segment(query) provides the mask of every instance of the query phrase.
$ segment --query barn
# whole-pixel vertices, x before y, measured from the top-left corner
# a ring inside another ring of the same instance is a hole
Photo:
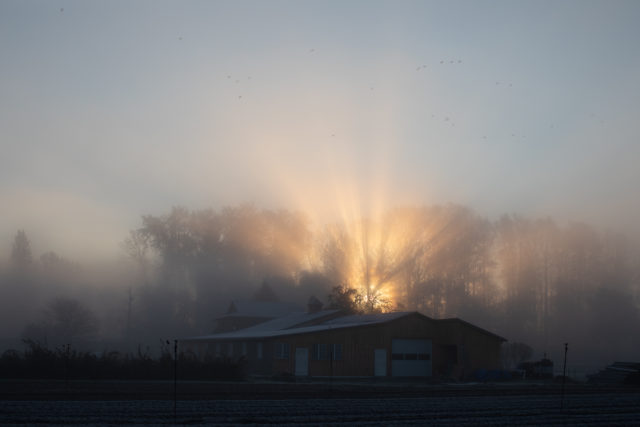
[[[361,315],[347,315],[337,310],[320,310],[291,314],[236,331],[182,339],[180,343],[183,350],[191,352],[200,359],[215,358],[242,359],[245,363],[248,374],[257,376],[288,375],[318,377],[406,377],[465,378],[478,369],[500,369],[500,347],[504,338],[457,318],[436,320],[416,312],[397,312]]]

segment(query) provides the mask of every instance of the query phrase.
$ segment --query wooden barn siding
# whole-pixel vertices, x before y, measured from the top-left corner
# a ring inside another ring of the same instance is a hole
[[[194,341],[185,340],[180,342],[181,351],[191,352],[196,355],[199,360],[205,360],[209,358],[230,358],[234,360],[244,359],[246,369],[249,374],[253,374],[268,375],[272,374],[274,354],[275,350],[272,343],[268,341],[252,340],[236,340],[232,341],[228,340]],[[258,359],[258,354],[257,347],[259,342],[262,342],[262,358]],[[246,343],[246,355],[242,354],[243,343]],[[229,344],[231,343],[233,351],[229,354]],[[216,350],[219,344],[220,351]]]
[[[412,315],[389,322],[390,323],[322,331],[309,334],[283,337],[277,341],[290,343],[290,357],[288,361],[274,360],[274,371],[280,373],[286,372],[292,375],[295,371],[295,347],[307,347],[309,351],[309,376],[374,376],[374,350],[383,348],[387,350],[387,374],[391,376],[391,355],[392,339],[399,338],[416,339],[420,338],[435,341],[437,329],[434,321],[417,315]],[[313,344],[343,344],[343,360],[334,360],[332,365],[330,360],[317,361],[312,359]]]
[[[478,369],[500,369],[500,352],[501,340],[497,337],[485,333],[474,327],[459,321],[441,321],[439,326],[438,349],[440,352],[444,352],[444,346],[449,345],[456,345],[457,349],[458,363],[453,366],[453,371],[450,371],[450,366],[445,358],[434,356],[434,372],[437,371],[445,375],[450,375],[454,377],[464,377],[470,375],[474,371]]]

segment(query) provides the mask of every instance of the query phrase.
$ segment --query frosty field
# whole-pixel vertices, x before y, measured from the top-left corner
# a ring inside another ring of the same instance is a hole
[[[87,393],[82,396],[72,394],[42,394],[16,393],[4,387],[0,404],[0,422],[4,425],[46,424],[69,425],[142,424],[195,424],[234,425],[241,424],[370,425],[374,424],[395,425],[405,424],[430,425],[633,425],[640,417],[640,389],[599,389],[584,385],[568,388],[562,409],[558,387],[504,386],[495,387],[482,385],[456,387],[450,386],[421,387],[417,385],[373,387],[365,385],[328,389],[317,385],[225,385],[232,389],[230,394],[223,394],[225,384],[194,384],[190,394],[185,393],[185,399],[177,401],[176,415],[171,396],[160,397],[156,394],[122,394],[126,398],[118,399],[115,393],[102,395]],[[158,383],[155,391],[163,392],[171,390],[170,383]],[[154,384],[136,384],[151,393]],[[87,384],[85,389],[100,388],[95,384]],[[322,397],[312,398],[313,393]],[[189,389],[182,384],[184,392]],[[355,397],[346,397],[347,392]],[[123,384],[115,382],[110,386]],[[240,398],[245,392],[247,398]]]

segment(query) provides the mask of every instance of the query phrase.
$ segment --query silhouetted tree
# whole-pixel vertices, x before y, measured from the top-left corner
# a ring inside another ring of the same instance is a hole
[[[150,233],[146,233],[142,230],[131,230],[128,237],[122,242],[122,248],[129,257],[136,265],[138,267],[141,280],[144,283],[148,278],[150,262],[149,257],[150,245],[150,241],[151,236]]]
[[[253,299],[257,301],[270,302],[276,302],[280,300],[265,279],[262,284],[258,290],[253,294]]]
[[[77,348],[85,347],[97,338],[99,326],[98,320],[94,313],[76,299],[59,297],[49,302],[42,312],[40,322],[28,324],[23,333],[23,337],[45,345],[56,346],[69,344]]]
[[[362,313],[362,296],[356,289],[343,286],[335,286],[327,298],[329,309],[335,309],[342,310],[347,313],[353,314]]]
[[[31,250],[30,242],[24,230],[19,230],[14,239],[11,255],[11,264],[14,271],[20,274],[24,273],[32,267],[33,263],[33,258]]]

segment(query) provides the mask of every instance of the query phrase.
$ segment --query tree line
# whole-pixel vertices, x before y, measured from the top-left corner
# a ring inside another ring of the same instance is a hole
[[[640,341],[640,254],[638,242],[624,235],[578,223],[559,224],[550,218],[534,219],[508,214],[493,222],[480,216],[470,208],[457,205],[416,206],[391,209],[377,218],[360,218],[322,225],[312,224],[302,212],[260,209],[249,204],[220,209],[191,210],[177,206],[164,215],[143,215],[140,226],[123,239],[122,248],[127,260],[118,276],[89,279],[101,282],[101,311],[99,316],[81,300],[91,292],[79,285],[88,276],[81,267],[49,251],[34,261],[25,231],[19,231],[14,239],[11,257],[0,278],[4,294],[14,299],[37,299],[22,330],[26,338],[58,337],[58,342],[108,335],[131,345],[145,340],[210,333],[216,316],[221,315],[233,298],[250,298],[265,283],[273,291],[274,297],[304,305],[312,294],[328,304],[360,312],[415,310],[435,318],[459,317],[517,342],[526,342],[539,353],[556,351],[561,343],[570,341],[577,357],[585,361],[606,361],[616,357],[639,357]],[[64,315],[73,312],[76,320]]]

